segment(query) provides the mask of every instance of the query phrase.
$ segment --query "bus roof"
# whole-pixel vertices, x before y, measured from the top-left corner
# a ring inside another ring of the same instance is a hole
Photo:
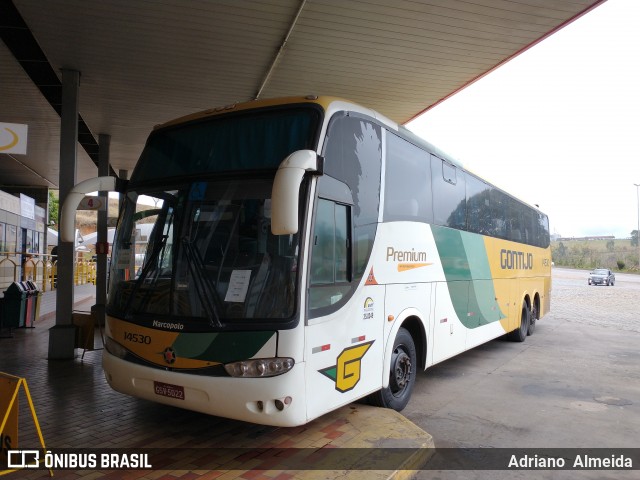
[[[438,156],[457,166],[462,167],[462,163],[458,160],[409,130],[405,127],[397,124],[383,115],[368,108],[351,101],[337,97],[308,95],[256,100],[230,104],[201,111],[177,118],[155,126],[154,130],[186,123],[235,111],[239,111],[291,104],[313,103],[320,106],[327,112],[333,102],[339,102],[352,105],[355,110],[372,114],[379,121],[387,127],[398,132],[408,140],[424,148]]]
[[[424,139],[402,125],[397,124],[380,113],[349,100],[332,96],[326,96],[306,95],[256,100],[217,107],[190,114],[155,126],[154,130],[217,116],[237,111],[242,111],[282,105],[308,103],[320,106],[325,112],[330,110],[332,104],[339,103],[351,105],[354,111],[371,115],[386,127],[395,131],[407,140],[426,150],[440,158],[470,173],[486,182],[482,176],[464,167],[462,162]],[[498,188],[511,197],[516,197],[488,182],[495,188]],[[528,204],[534,208],[539,209],[535,206]]]

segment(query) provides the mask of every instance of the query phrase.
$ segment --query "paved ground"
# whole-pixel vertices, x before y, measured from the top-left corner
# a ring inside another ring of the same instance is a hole
[[[429,369],[421,374],[411,402],[402,413],[433,436],[436,447],[555,447],[640,447],[640,276],[618,275],[615,287],[587,286],[587,272],[555,268],[553,276],[552,312],[537,324],[535,333],[522,344],[496,340]],[[420,472],[417,478],[434,479],[471,478],[509,479],[513,478],[594,479],[640,478],[640,471],[630,472],[539,472]]]

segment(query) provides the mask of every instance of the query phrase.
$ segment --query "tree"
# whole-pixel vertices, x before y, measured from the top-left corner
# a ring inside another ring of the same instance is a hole
[[[59,221],[59,198],[54,194],[53,190],[49,190],[49,222],[55,222],[56,226],[51,226],[57,231],[57,225]]]
[[[638,246],[638,230],[632,230],[631,235],[631,245],[634,246]]]
[[[614,250],[615,243],[614,240],[608,240],[606,244],[606,248],[609,252],[613,252]]]

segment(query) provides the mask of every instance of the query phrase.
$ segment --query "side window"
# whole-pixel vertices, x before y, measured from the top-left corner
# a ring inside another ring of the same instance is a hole
[[[350,276],[350,242],[349,207],[332,201],[318,198],[312,242],[309,301],[310,310],[331,306],[339,302],[351,291]]]
[[[351,113],[339,112],[331,119],[323,154],[325,158],[325,173],[348,186],[352,196],[353,206],[351,210],[354,242],[354,251],[353,280],[356,284],[364,275],[374,241],[378,219],[382,155],[382,128],[369,119]]]
[[[523,205],[522,226],[522,235],[524,243],[535,245],[534,235],[535,225],[535,221],[534,216],[535,212],[527,207],[528,206]]]
[[[504,239],[507,238],[506,227],[506,207],[508,204],[508,197],[501,191],[496,188],[491,188],[490,195],[490,200],[492,228],[490,232],[493,236]]]
[[[538,213],[537,238],[536,246],[545,248],[549,246],[550,239],[549,236],[549,228],[548,217],[542,213]]]
[[[386,153],[384,221],[399,221],[403,220],[431,222],[433,218],[431,187],[431,175],[430,154],[394,134],[387,132]]]
[[[433,203],[434,223],[436,224],[458,229],[465,229],[466,225],[467,207],[465,195],[465,179],[463,173],[454,166],[437,157],[432,155],[431,159],[432,181]]]
[[[490,202],[490,187],[483,181],[471,175],[467,175],[467,227],[469,231],[486,235],[491,233],[493,226]]]
[[[512,200],[511,201],[508,208],[507,221],[507,230],[508,238],[513,241],[520,242],[524,242],[523,232],[522,227],[522,208],[519,202]]]
[[[358,226],[376,223],[378,219],[379,196],[380,191],[381,153],[381,127],[361,117],[342,115],[332,119],[329,128],[327,142],[324,154],[325,158],[325,173],[347,184],[353,193],[354,199],[354,224]]]

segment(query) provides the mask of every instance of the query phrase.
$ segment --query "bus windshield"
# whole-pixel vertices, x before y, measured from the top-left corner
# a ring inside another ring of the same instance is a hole
[[[130,191],[127,195],[114,247],[110,279],[109,314],[130,320],[171,319],[189,323],[196,329],[221,328],[229,324],[261,319],[266,320],[289,319],[294,315],[299,245],[298,235],[273,236],[270,230],[270,200],[272,179],[242,179],[235,180],[199,181],[184,184],[171,190]]]
[[[108,311],[110,315],[145,325],[155,326],[154,321],[171,320],[193,331],[244,328],[269,328],[269,323],[277,322],[279,328],[292,328],[294,323],[299,241],[298,235],[276,236],[271,235],[271,191],[275,173],[280,163],[289,155],[298,150],[315,148],[318,140],[318,127],[323,113],[317,106],[305,104],[244,111],[233,111],[160,128],[151,134],[130,180],[117,230],[110,270]],[[300,202],[307,202],[301,191]]]

